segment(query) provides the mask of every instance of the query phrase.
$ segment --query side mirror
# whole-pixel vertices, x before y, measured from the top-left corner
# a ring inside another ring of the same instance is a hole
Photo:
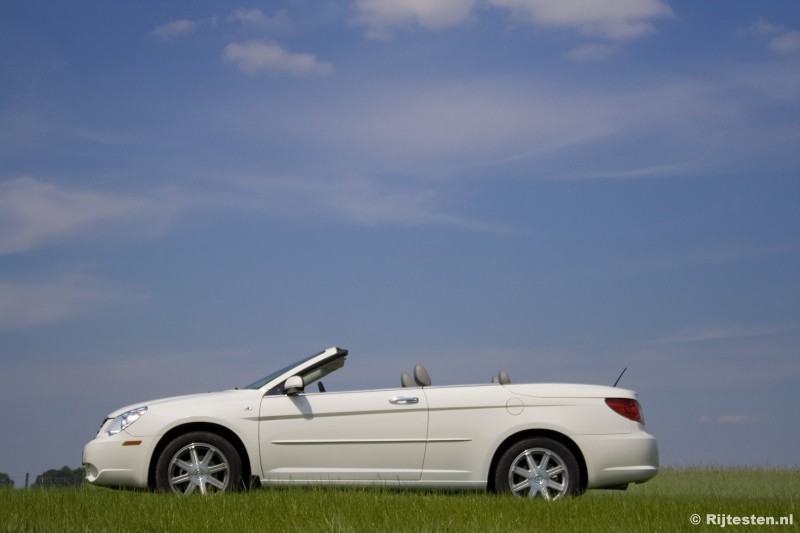
[[[302,376],[293,376],[288,378],[284,384],[284,390],[287,395],[292,396],[300,394],[304,391],[304,384]]]

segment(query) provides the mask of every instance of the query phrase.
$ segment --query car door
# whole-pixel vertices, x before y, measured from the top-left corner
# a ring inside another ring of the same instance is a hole
[[[445,387],[425,387],[429,410],[429,430],[422,481],[432,480],[481,485],[485,484],[487,474],[490,470],[490,462],[498,444],[497,439],[515,425],[519,424],[522,402],[513,398],[510,392],[500,385],[472,385]]]
[[[259,432],[262,468],[265,482],[296,481],[336,481],[368,480],[379,481],[416,480],[420,478],[425,451],[428,419],[427,402],[422,389],[389,389],[385,390],[299,394],[294,396],[280,395],[266,395],[261,402]]]

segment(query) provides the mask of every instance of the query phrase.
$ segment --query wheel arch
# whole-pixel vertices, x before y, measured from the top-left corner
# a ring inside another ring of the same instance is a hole
[[[218,424],[205,422],[191,422],[174,427],[161,437],[151,455],[148,470],[148,488],[154,491],[156,487],[155,480],[155,470],[160,456],[164,449],[177,437],[184,434],[197,431],[203,431],[215,434],[227,440],[235,449],[241,458],[242,478],[247,486],[244,488],[250,488],[250,482],[252,473],[249,455],[243,442],[235,432],[224,426]]]
[[[588,485],[588,472],[584,456],[579,447],[572,439],[562,433],[556,431],[543,429],[530,429],[517,432],[507,437],[498,447],[495,451],[491,461],[487,475],[487,489],[492,492],[496,492],[495,481],[495,472],[499,462],[504,453],[512,446],[516,443],[524,439],[542,437],[549,438],[567,447],[574,456],[578,465],[580,473],[580,484],[579,491],[583,493]]]

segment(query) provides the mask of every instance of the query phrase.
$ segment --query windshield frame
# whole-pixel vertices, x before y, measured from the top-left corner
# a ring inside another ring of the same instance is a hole
[[[280,378],[285,374],[287,378],[296,374],[314,369],[306,368],[312,361],[328,353],[328,357],[323,358],[313,366],[317,367],[330,364],[333,359],[338,358],[342,358],[342,363],[333,370],[340,368],[344,363],[344,359],[349,352],[345,349],[334,347],[304,358],[295,362],[248,385],[244,389],[256,390],[261,389],[273,383],[270,392],[275,389],[274,381]]]

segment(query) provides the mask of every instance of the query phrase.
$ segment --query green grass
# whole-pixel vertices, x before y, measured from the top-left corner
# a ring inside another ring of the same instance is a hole
[[[794,516],[794,526],[726,526],[737,531],[760,530],[797,531],[800,520],[800,470],[726,468],[667,468],[647,484],[632,486],[628,491],[590,491],[581,497],[552,503],[479,493],[412,492],[375,489],[333,489],[311,488],[261,489],[252,492],[183,498],[161,493],[114,491],[89,487],[79,489],[0,490],[0,531],[282,531],[503,531],[696,531],[721,528],[705,525],[705,514],[725,514],[735,516]],[[689,521],[694,512],[701,516],[704,524],[694,527]]]

